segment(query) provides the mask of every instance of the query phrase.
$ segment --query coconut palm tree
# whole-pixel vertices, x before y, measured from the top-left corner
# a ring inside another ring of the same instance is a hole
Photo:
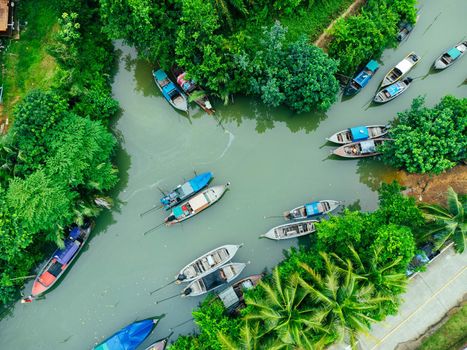
[[[356,274],[350,261],[346,261],[346,268],[342,269],[332,262],[327,254],[320,253],[325,263],[325,274],[320,274],[302,262],[301,267],[308,273],[303,278],[299,276],[299,283],[308,293],[308,297],[314,301],[314,308],[315,318],[321,320],[322,327],[327,330],[327,334],[332,335],[335,339],[329,338],[325,340],[329,343],[337,341],[349,341],[352,347],[355,348],[358,332],[368,333],[370,323],[378,321],[370,315],[378,310],[389,297],[381,296],[375,289],[374,285],[365,278]]]
[[[426,219],[429,220],[431,226],[426,235],[433,235],[436,239],[435,250],[439,249],[448,239],[452,239],[454,242],[456,251],[460,253],[464,251],[466,239],[466,231],[465,214],[467,202],[464,200],[460,201],[458,194],[449,186],[447,193],[447,208],[437,205],[423,204],[419,205],[423,212]]]
[[[246,314],[245,319],[247,323],[246,327],[253,326],[253,330],[244,331],[245,336],[249,334],[253,334],[264,343],[270,341],[274,343],[274,347],[278,349],[285,349],[289,348],[300,349],[316,349],[321,348],[320,344],[320,339],[326,332],[321,325],[320,315],[316,315],[314,309],[309,307],[307,300],[309,292],[300,285],[297,273],[286,279],[280,275],[277,267],[273,272],[272,283],[261,282],[260,287],[264,294],[260,297],[255,296],[251,297],[247,295],[245,299],[247,305],[250,309],[250,312]]]

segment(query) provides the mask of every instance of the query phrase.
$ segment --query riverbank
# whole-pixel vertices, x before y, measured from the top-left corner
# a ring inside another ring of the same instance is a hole
[[[458,194],[465,194],[467,187],[467,165],[461,164],[439,175],[417,174],[411,174],[401,170],[396,171],[389,179],[385,179],[385,181],[392,181],[393,179],[397,181],[407,188],[405,191],[406,194],[415,198],[417,202],[423,202],[433,204],[445,205],[447,196],[446,195],[448,187],[452,187]]]

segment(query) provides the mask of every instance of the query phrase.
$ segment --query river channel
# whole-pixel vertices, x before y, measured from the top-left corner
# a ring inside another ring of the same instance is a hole
[[[151,296],[150,291],[170,281],[182,266],[212,248],[228,243],[245,243],[233,260],[248,263],[242,277],[269,269],[281,260],[283,250],[297,244],[296,240],[281,243],[257,238],[271,227],[282,223],[281,219],[263,217],[280,215],[283,211],[315,199],[337,199],[364,211],[373,210],[377,203],[376,189],[382,177],[389,176],[392,171],[376,160],[352,161],[328,158],[333,145],[327,144],[324,138],[339,130],[356,125],[385,124],[399,112],[409,107],[412,99],[419,95],[426,95],[427,105],[434,105],[444,94],[467,97],[467,57],[440,74],[429,71],[433,61],[446,49],[467,36],[466,18],[467,4],[465,0],[420,0],[419,21],[409,38],[395,49],[386,50],[381,61],[383,65],[368,86],[358,95],[350,99],[338,101],[327,113],[295,115],[284,108],[270,109],[255,99],[236,97],[235,103],[226,106],[215,100],[216,115],[215,119],[192,105],[189,116],[178,113],[165,102],[151,78],[152,65],[136,59],[135,50],[117,43],[121,54],[112,92],[122,107],[122,112],[112,126],[121,143],[118,159],[122,180],[114,196],[118,204],[115,209],[102,215],[86,248],[59,286],[46,295],[46,299],[25,305],[17,303],[0,322],[0,350],[64,349],[68,350],[88,349],[129,323],[155,315],[167,314],[146,343],[170,334],[170,328],[190,319],[192,310],[202,298],[176,298],[156,305],[155,300],[177,294],[181,287],[172,285]],[[196,217],[173,227],[163,227],[148,234],[142,233],[163,221],[165,213],[159,210],[140,218],[140,214],[158,202],[160,195],[159,189],[167,190],[193,176],[194,172],[212,171],[215,177],[212,184],[232,183],[230,189],[218,203]],[[417,79],[407,92],[395,100],[379,107],[369,104],[385,72],[412,51],[422,56],[422,60],[409,75]],[[191,321],[175,329],[174,340],[179,333],[186,334],[196,329]]]

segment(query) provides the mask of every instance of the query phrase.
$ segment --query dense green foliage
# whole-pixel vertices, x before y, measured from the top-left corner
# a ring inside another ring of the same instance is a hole
[[[466,196],[459,197],[457,193],[450,187],[449,187],[447,195],[447,203],[446,208],[438,205],[421,204],[420,207],[423,211],[425,216],[429,221],[429,228],[426,232],[427,237],[428,236],[434,235],[436,241],[436,249],[439,249],[448,239],[452,239],[454,242],[456,251],[461,253],[464,251],[467,237],[467,228],[465,220],[465,211],[467,207],[467,203]]]
[[[414,23],[416,19],[416,0],[369,0],[360,14],[344,19],[339,19],[332,31],[333,40],[329,44],[328,51],[331,57],[339,58],[339,69],[343,74],[352,75],[359,65],[366,64],[370,59],[379,57],[383,50],[389,46],[395,44],[399,24],[404,21]]]
[[[406,289],[406,269],[415,252],[413,232],[424,224],[424,220],[413,199],[401,195],[402,188],[396,183],[382,185],[380,192],[380,206],[374,213],[363,213],[347,210],[340,216],[334,216],[317,224],[317,233],[313,235],[309,246],[291,250],[284,261],[273,271],[272,277],[266,278],[259,287],[245,294],[246,307],[241,313],[241,330],[238,318],[232,318],[234,328],[220,333],[217,338],[212,338],[210,346],[217,349],[221,344],[226,349],[267,349],[296,348],[319,349],[344,338],[354,342],[357,333],[368,330],[371,322],[381,321],[388,315],[394,315],[400,302],[400,294]],[[199,336],[189,336],[175,342],[171,349],[191,349],[188,344],[199,344]],[[210,324],[200,332],[212,333],[219,329]],[[197,312],[207,313],[207,309],[201,309]]]
[[[110,89],[111,63],[114,58],[112,45],[101,33],[101,28],[94,2],[68,1],[54,2],[53,10],[58,18],[58,29],[47,49],[57,62],[52,90],[32,90],[19,102],[14,113],[15,121],[8,135],[1,140],[0,154],[3,162],[0,172],[0,303],[7,303],[14,297],[18,287],[24,283],[23,276],[29,275],[36,263],[44,258],[44,253],[55,245],[63,245],[63,229],[73,223],[82,224],[85,217],[96,216],[100,209],[96,203],[105,203],[105,192],[111,189],[118,180],[116,170],[110,161],[117,141],[106,127],[111,116],[118,110],[118,103],[111,98]],[[44,15],[39,12],[35,16]]]
[[[274,20],[283,19],[291,23],[307,17],[310,12],[319,12],[321,8],[337,10],[344,0],[334,1],[330,4],[326,1],[279,0],[269,1],[177,0],[161,2],[141,0],[125,3],[113,0],[100,0],[102,17],[106,23],[105,30],[113,38],[122,38],[137,47],[140,55],[168,69],[175,63],[187,71],[188,75],[209,91],[227,102],[231,94],[240,93],[260,96],[264,103],[273,107],[283,104],[298,112],[306,112],[315,110],[326,111],[335,100],[339,85],[334,76],[337,70],[337,62],[331,59],[319,49],[311,45],[305,27],[300,36],[294,35],[294,41],[286,37],[287,29]],[[325,17],[316,19],[322,29],[331,20]]]
[[[384,161],[395,167],[404,169],[412,173],[431,173],[438,174],[452,167],[467,157],[467,98],[459,99],[452,96],[446,96],[433,108],[424,107],[424,97],[415,98],[409,110],[399,113],[397,118],[392,122],[391,135],[395,142],[386,143],[382,148]]]

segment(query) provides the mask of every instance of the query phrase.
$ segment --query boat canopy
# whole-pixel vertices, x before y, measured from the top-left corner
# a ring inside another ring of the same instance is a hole
[[[195,211],[209,204],[204,194],[202,192],[201,194],[193,198],[188,202],[193,210]]]
[[[185,206],[180,205],[182,206],[178,206],[173,209],[173,215],[177,218],[179,218],[185,216],[185,211],[183,207]]]
[[[230,287],[220,293],[219,296],[224,305],[227,309],[238,303],[240,301],[238,296],[235,292],[234,287]]]
[[[57,260],[59,262],[64,265],[68,263],[73,257],[78,250],[79,246],[79,243],[75,241],[69,240],[71,239],[66,239],[65,242],[65,247],[56,251],[54,255],[54,256]]]
[[[221,270],[216,270],[216,271],[206,276],[201,279],[206,289],[206,291],[208,291],[221,285],[225,283],[226,283],[226,279],[222,277],[221,272]]]
[[[374,60],[371,60],[366,66],[367,69],[373,72],[374,72],[379,68],[379,64]]]
[[[166,79],[168,78],[166,73],[162,70],[156,70],[158,71],[154,72],[154,76],[157,80],[161,81]]]
[[[398,83],[393,84],[386,88],[387,91],[390,95],[392,97],[396,95],[402,90],[402,86]]]
[[[138,346],[144,342],[144,341],[152,331],[155,326],[154,320],[150,319],[132,323],[113,335],[101,344],[94,348],[94,350],[135,350]]]
[[[163,92],[167,93],[168,95],[172,95],[170,94],[174,91],[177,91],[175,84],[172,82],[168,83],[167,85],[163,86]]]
[[[363,141],[360,143],[361,147],[361,153],[364,154],[372,153],[376,152],[376,148],[375,143],[373,140],[366,140],[368,141]]]
[[[73,228],[70,232],[69,237],[74,240],[78,238],[80,235],[81,231],[79,227],[73,227]]]
[[[354,141],[358,141],[365,140],[369,138],[369,134],[368,129],[366,126],[360,126],[356,127],[350,128],[350,130],[353,142]]]
[[[447,53],[453,60],[457,58],[461,55],[461,52],[455,47],[453,48],[451,48]]]
[[[407,59],[404,59],[395,66],[396,69],[400,71],[401,75],[405,74],[413,67],[413,63]]]
[[[359,85],[363,88],[363,87],[367,85],[372,76],[373,75],[369,73],[374,73],[378,69],[379,65],[376,61],[372,60],[365,66],[365,69],[360,72],[353,80]]]
[[[183,197],[184,197],[193,193],[196,192],[192,186],[190,182],[187,182],[183,184],[179,190],[180,195]]]
[[[318,206],[321,203],[317,202],[313,202],[305,205],[306,212],[307,216],[310,216],[320,214],[321,212]]]

